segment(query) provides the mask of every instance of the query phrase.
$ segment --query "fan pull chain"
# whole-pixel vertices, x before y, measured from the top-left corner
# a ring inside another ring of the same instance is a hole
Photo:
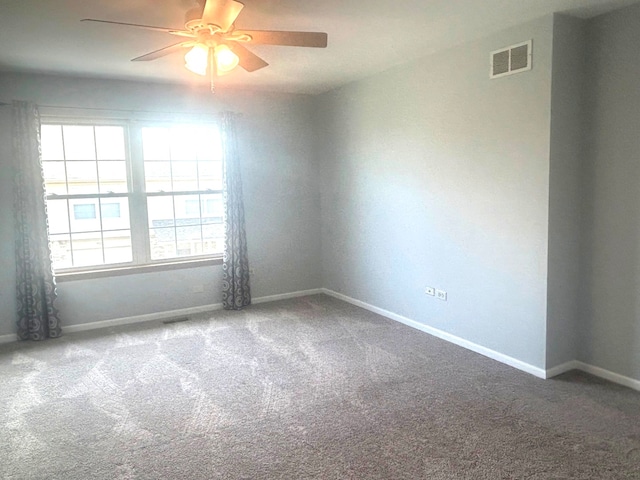
[[[210,90],[213,95],[215,92],[215,60],[214,49],[210,47],[209,50],[209,62]]]
[[[215,81],[217,74],[217,65],[215,56],[215,52],[214,48],[210,47],[209,50],[209,58],[210,90],[212,94],[215,94]]]

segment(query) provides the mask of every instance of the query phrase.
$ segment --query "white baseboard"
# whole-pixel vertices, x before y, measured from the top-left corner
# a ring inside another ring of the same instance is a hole
[[[102,321],[93,322],[85,324],[75,325],[71,325],[64,327],[64,332],[70,333],[108,327],[138,323],[152,321],[165,320],[175,318],[184,317],[223,309],[222,303],[215,303],[201,306],[134,316]],[[252,299],[252,304],[258,304],[322,293],[321,289],[312,289],[268,296],[259,297]]]
[[[575,361],[577,360],[572,360],[556,366],[546,370],[546,378],[548,379],[554,377],[572,370],[579,369],[581,362]]]
[[[0,335],[0,344],[10,343],[18,340],[18,338],[16,334],[6,334],[4,335]]]
[[[71,333],[124,325],[153,321],[163,320],[199,314],[222,309],[222,303],[211,304],[200,306],[153,313],[93,322],[82,324],[63,326],[63,333]]]
[[[640,381],[596,366],[579,361],[573,360],[547,370],[547,378],[551,378],[566,372],[573,370],[579,370],[609,381],[640,391]]]
[[[116,326],[168,319],[187,316],[222,309],[222,304],[220,303],[167,311],[119,318],[92,322],[83,324],[69,325],[63,325],[63,333],[70,333],[86,331]],[[0,335],[0,344],[13,342],[19,340],[16,334]]]
[[[543,379],[547,377],[545,370],[483,346],[446,332],[394,313],[328,289],[323,289],[323,292],[328,295],[360,307],[419,330],[490,358],[518,369]]]
[[[222,309],[222,303],[217,303],[200,306],[132,316],[74,325],[63,326],[63,333],[71,333],[124,325],[163,320],[194,315]],[[307,290],[254,298],[251,304],[257,304],[323,293],[321,289]],[[16,334],[0,335],[0,344],[13,342],[18,340]]]
[[[522,361],[435,328],[423,324],[413,320],[328,289],[324,288],[323,292],[328,295],[381,315],[455,344],[533,375],[539,378],[547,379],[575,369],[579,370],[624,386],[640,391],[640,380],[633,379],[577,360],[570,361],[547,370],[533,366]]]
[[[576,368],[585,372],[604,379],[630,388],[635,390],[640,391],[640,380],[635,379],[598,367],[583,362],[577,361],[576,364]]]
[[[570,361],[546,370],[532,365],[449,333],[375,306],[325,288],[320,288],[254,298],[251,303],[257,304],[318,294],[323,293],[346,302],[352,304],[442,339],[543,379],[547,379],[575,369],[579,370],[624,386],[640,391],[640,381],[620,374],[576,360]],[[82,324],[65,326],[64,332],[70,333],[144,322],[162,320],[199,314],[222,309],[222,303],[201,306],[113,319]],[[0,344],[13,342],[18,340],[16,333],[0,335]]]
[[[292,292],[283,294],[279,294],[267,296],[252,299],[252,304],[257,304],[271,302],[279,300],[282,300],[318,294],[323,293],[323,289],[317,288],[319,289],[314,289]]]

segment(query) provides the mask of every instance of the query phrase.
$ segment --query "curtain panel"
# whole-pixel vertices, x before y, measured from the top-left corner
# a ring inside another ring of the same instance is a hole
[[[37,108],[34,104],[22,101],[14,101],[12,105],[13,117],[14,207],[18,329],[18,338],[25,340],[43,340],[61,335],[61,327],[57,309],[54,304],[56,299],[56,288],[49,244],[44,181],[40,147],[40,120]]]
[[[224,308],[228,310],[239,310],[251,304],[249,269],[241,175],[235,123],[235,115],[229,112],[225,112],[222,117],[221,126],[221,135],[224,157],[224,196],[224,238],[222,300]]]

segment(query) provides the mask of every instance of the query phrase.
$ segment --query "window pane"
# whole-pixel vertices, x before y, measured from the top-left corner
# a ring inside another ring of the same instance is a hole
[[[182,161],[180,162],[172,162],[173,191],[187,191],[198,190],[198,166],[196,161]]]
[[[224,225],[220,223],[221,224],[207,224],[202,226],[203,232],[203,238],[208,240],[215,239],[222,239],[224,236]]]
[[[222,194],[212,194],[208,195],[201,195],[202,209],[203,214],[202,219],[202,223],[221,223],[223,220],[223,201]]]
[[[223,240],[220,238],[213,240],[203,240],[203,249],[202,254],[205,255],[223,254]]]
[[[157,197],[147,197],[147,203],[149,226],[151,228],[172,226],[175,224],[174,217],[173,196],[159,196]]]
[[[147,192],[172,191],[171,180],[171,163],[167,161],[164,162],[145,162],[144,166],[145,172],[145,181],[146,185],[145,188]]]
[[[177,252],[176,252],[177,256],[189,256],[202,254],[202,248],[201,225],[195,226],[176,227]]]
[[[209,125],[211,126],[206,126],[198,127],[198,132],[196,144],[197,146],[197,158],[201,160],[220,161],[222,157],[222,153],[219,132],[215,126]]]
[[[98,188],[96,162],[94,161],[79,161],[75,162],[67,162],[66,166],[67,170],[68,188],[70,194],[98,193]]]
[[[45,187],[47,195],[55,194],[62,195],[67,194],[65,163],[62,161],[43,161],[43,172],[45,179]]]
[[[99,161],[98,166],[100,189],[100,193],[124,193],[128,191],[127,182],[127,178],[126,163],[123,161]]]
[[[122,230],[120,231],[107,231],[103,233],[104,249],[105,263],[125,263],[133,261],[132,252],[131,232],[128,230]]]
[[[65,156],[66,160],[95,160],[94,130],[92,126],[73,126],[65,125],[63,128]]]
[[[176,257],[175,230],[172,226],[169,228],[154,228],[150,229],[150,244],[151,258],[154,260],[172,258]]]
[[[201,224],[199,197],[198,195],[177,195],[174,197],[176,226],[197,225]]]
[[[72,267],[71,243],[69,233],[64,235],[50,235],[49,239],[50,241],[53,268],[56,269]]]
[[[91,232],[100,230],[100,220],[98,214],[97,199],[79,199],[77,200],[69,200],[71,217],[70,215],[70,232]]]
[[[124,197],[113,198],[101,199],[102,229],[105,230],[119,230],[130,229],[129,206],[128,198]]]
[[[168,129],[152,127],[144,128],[145,168],[146,192],[170,191],[222,190],[222,167],[219,136],[217,128],[213,126],[179,125]],[[165,142],[168,135],[170,142],[169,154],[167,154]],[[157,161],[170,158],[172,160],[166,163]]]
[[[202,225],[203,241],[203,254],[215,254],[222,253],[223,249],[224,231],[224,226],[221,224]]]
[[[102,247],[102,237],[100,232],[93,232],[89,233],[72,233],[71,236],[73,252],[73,262],[74,266],[82,266],[99,265],[104,263]]]
[[[222,162],[217,161],[215,162],[204,162],[200,161],[198,165],[199,181],[199,190],[222,190]]]
[[[62,136],[62,130],[60,125],[41,125],[41,144],[42,160],[64,160],[64,156]]]
[[[190,125],[180,125],[172,127],[170,131],[171,145],[171,160],[197,160],[199,134],[198,129]]]
[[[154,160],[171,160],[169,142],[169,131],[167,128],[153,127],[146,127],[142,129],[143,147],[143,158],[145,161]]]
[[[200,203],[197,197],[195,199],[191,198],[184,200],[185,211],[187,216],[191,217],[195,216],[200,217]]]
[[[67,200],[59,200],[51,199],[47,201],[47,214],[50,234],[69,233],[69,226],[68,207]]]
[[[115,126],[96,126],[95,129],[97,156],[98,160],[125,160],[125,152],[124,131],[123,127]]]

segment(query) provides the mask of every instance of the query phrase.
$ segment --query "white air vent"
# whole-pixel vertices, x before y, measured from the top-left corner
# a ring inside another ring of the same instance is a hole
[[[532,66],[532,40],[514,45],[491,52],[490,57],[490,78],[495,78],[531,70]]]

